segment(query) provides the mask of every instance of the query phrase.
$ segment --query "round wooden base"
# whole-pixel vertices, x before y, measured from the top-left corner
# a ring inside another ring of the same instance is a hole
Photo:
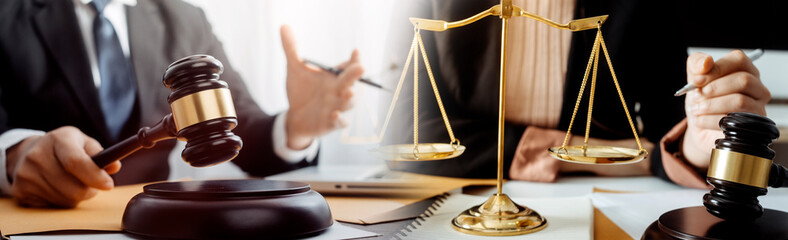
[[[788,239],[788,213],[770,209],[765,209],[764,214],[760,217],[753,221],[727,221],[716,217],[707,212],[705,207],[699,206],[697,207],[690,207],[673,210],[665,213],[656,221],[649,226],[644,233],[642,239],[646,240],[657,239],[667,239],[672,240],[677,239],[698,240],[702,239],[706,240],[711,239],[749,239],[753,240],[764,239]]]
[[[238,180],[195,181],[159,183],[145,186],[143,191],[130,200],[123,215],[122,226],[124,231],[146,237],[176,239],[261,239],[286,238],[316,234],[331,226],[333,221],[329,208],[324,198],[305,183],[251,179]]]

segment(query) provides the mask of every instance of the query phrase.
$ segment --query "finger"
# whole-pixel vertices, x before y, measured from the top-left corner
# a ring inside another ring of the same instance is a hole
[[[361,78],[362,74],[363,74],[364,70],[360,63],[352,63],[338,76],[339,82],[339,90],[342,91],[345,89],[352,87],[355,82],[356,81]]]
[[[687,119],[691,122],[688,123],[691,124],[701,129],[720,130],[719,125],[719,121],[725,116],[727,115],[724,114],[712,114],[708,115],[702,115]]]
[[[332,130],[332,129],[336,129],[338,125],[338,120],[340,117],[340,112],[338,111],[331,111],[329,114],[327,121],[325,122],[327,129]]]
[[[356,49],[354,49],[351,54],[351,59],[337,66],[337,69],[343,69],[347,68],[350,64],[355,63],[360,61],[359,55],[359,51]]]
[[[334,124],[333,125],[334,129],[345,128],[347,125],[347,121],[342,117],[338,117],[338,118],[334,120]]]
[[[725,76],[709,83],[701,88],[702,97],[710,98],[727,95],[735,93],[740,93],[755,99],[758,100],[766,100],[770,99],[770,92],[756,76],[748,72],[740,71]]]
[[[76,205],[63,195],[58,192],[45,178],[41,171],[30,172],[31,168],[23,170],[32,174],[26,174],[18,175],[18,182],[15,182],[13,192],[15,198],[26,199],[32,196],[46,202],[43,204],[39,203],[31,204],[35,207],[42,207],[54,205],[65,207],[72,207]]]
[[[59,195],[56,199],[60,199],[56,203],[57,205],[65,207],[73,207],[82,201],[91,198],[97,194],[97,190],[93,188],[88,187],[78,179],[61,168],[55,167],[41,175],[47,183],[49,188],[53,189],[56,194]]]
[[[38,164],[40,176],[46,184],[48,189],[52,189],[52,194],[58,195],[56,199],[59,199],[55,203],[60,206],[67,207],[72,207],[81,201],[90,198],[96,194],[96,190],[88,187],[78,179],[63,168],[62,168],[60,164],[55,163],[58,160],[52,159],[45,161],[35,161],[43,164]],[[50,153],[48,157],[53,157]],[[54,163],[56,164],[47,164],[49,163]]]
[[[280,33],[282,45],[284,50],[287,61],[292,64],[295,63],[302,63],[298,56],[295,39],[293,35],[292,31],[288,25],[282,25],[280,28]]]
[[[87,136],[84,136],[85,140],[84,150],[89,156],[93,156],[97,154],[103,150],[103,148],[98,141],[97,141],[91,137]]]
[[[748,112],[765,115],[765,108],[764,104],[748,96],[741,94],[731,94],[713,98],[702,98],[698,102],[690,104],[690,113],[697,116],[701,115],[718,114],[726,114],[732,112]]]
[[[121,162],[120,161],[116,161],[112,163],[111,163],[104,168],[104,169],[107,173],[111,175],[116,173],[119,172],[122,166]]]
[[[109,174],[97,166],[88,155],[85,151],[85,145],[87,140],[80,133],[76,133],[56,135],[54,146],[55,155],[57,159],[66,171],[74,176],[88,186],[104,190],[110,190],[114,186],[113,181]]]
[[[352,102],[353,93],[352,89],[348,89],[342,93],[340,97],[340,104],[338,108],[339,111],[343,112],[348,110],[352,108],[354,104],[353,100]]]
[[[687,67],[688,75],[693,74],[705,74],[709,72],[713,66],[714,62],[713,63],[713,58],[709,55],[704,53],[698,52],[694,52],[688,57],[687,62]]]
[[[28,195],[30,196],[26,196],[23,198],[17,199],[17,204],[24,207],[35,208],[43,208],[48,207],[53,205],[53,204],[45,200],[40,197],[33,195]]]
[[[713,66],[706,74],[702,75],[703,79],[697,78],[695,84],[699,86],[703,86],[714,80],[737,71],[742,71],[749,72],[759,78],[759,73],[756,67],[752,63],[750,59],[740,50],[735,50],[730,52],[715,62]]]
[[[103,147],[101,147],[100,143],[94,139],[88,136],[86,136],[86,141],[84,149],[87,154],[91,156],[94,156],[103,150]],[[108,174],[112,174],[116,173],[120,170],[121,166],[120,161],[115,161],[104,167],[104,169]]]
[[[28,186],[26,185],[22,187],[13,186],[12,195],[13,197],[20,206],[26,207],[39,208],[48,207],[54,204],[49,201],[45,200],[43,196],[45,195],[39,187],[33,186]]]

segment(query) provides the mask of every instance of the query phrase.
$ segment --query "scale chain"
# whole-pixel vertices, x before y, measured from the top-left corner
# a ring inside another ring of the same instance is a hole
[[[420,50],[423,58],[424,64],[428,74],[429,79],[441,113],[443,120],[448,132],[451,141],[450,144],[454,144],[456,140],[443,104],[434,77],[433,73],[430,66],[424,46],[421,36],[418,34],[416,34]]]
[[[597,75],[599,55],[598,49],[594,53],[593,58],[594,58],[592,75],[591,82],[591,86],[589,94],[589,105],[587,115],[587,119],[584,140],[583,150],[585,156],[585,152],[588,146],[588,141],[590,133],[590,126],[592,118],[593,106],[594,102],[595,90]],[[601,31],[598,31],[596,37],[595,42],[598,42],[601,35]]]
[[[589,58],[584,76],[576,102],[574,108],[570,122],[564,141],[563,141],[561,149],[565,149],[568,143],[569,138],[571,134],[571,131],[580,102],[581,102],[590,71],[591,70],[595,54],[599,49],[599,38],[597,37],[592,48],[592,51]],[[599,36],[600,32],[596,35]]]
[[[414,142],[413,154],[415,159],[419,159],[418,152],[419,154],[418,143],[418,114],[419,110],[418,93],[418,58],[419,54],[418,50],[414,49],[413,52],[415,56],[413,59],[414,68],[413,79],[413,100],[414,98],[413,107],[413,127],[414,125],[413,132],[413,144]],[[420,34],[418,28],[415,32],[415,38],[418,39],[420,38]]]
[[[564,140],[560,149],[566,149],[571,131],[585,88],[586,83],[589,75],[589,70],[593,67],[593,71],[588,114],[585,132],[583,149],[584,155],[588,145],[590,127],[591,115],[593,108],[593,104],[595,88],[595,83],[598,67],[598,63],[600,47],[604,54],[620,100],[624,109],[630,126],[640,151],[646,151],[643,148],[627,107],[626,103],[616,77],[612,63],[603,38],[601,34],[601,26],[598,26],[598,30],[592,50],[578,97],[576,101],[568,130]]]
[[[640,151],[645,151],[642,146],[640,141],[635,127],[632,120],[629,112],[619,84],[610,59],[604,40],[600,34],[600,43],[604,52],[615,86],[624,109],[630,126],[637,144]],[[599,31],[601,32],[601,26]]]
[[[416,45],[416,37],[415,34],[412,43],[411,48],[405,62],[406,63],[404,67],[399,80],[392,99],[392,103],[391,103],[386,117],[383,125],[382,126],[378,141],[381,142],[385,135],[389,122],[397,103],[398,99],[400,93],[408,70],[409,70],[410,62],[412,58]]]

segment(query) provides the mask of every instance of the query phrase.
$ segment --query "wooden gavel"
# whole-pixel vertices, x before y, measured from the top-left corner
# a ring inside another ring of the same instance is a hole
[[[712,152],[708,173],[707,182],[714,187],[710,192],[704,195],[703,202],[708,212],[722,219],[738,221],[750,221],[759,217],[765,212],[756,197],[767,194],[767,187],[788,187],[788,169],[772,161],[776,154],[769,146],[773,140],[779,138],[779,131],[774,122],[767,118],[756,114],[748,113],[730,113],[722,118],[719,124],[726,138],[716,140],[715,147]]]
[[[159,122],[152,127],[143,127],[136,134],[100,152],[91,158],[101,169],[113,162],[124,158],[142,148],[151,148],[159,141],[175,138],[187,142],[186,146],[182,153],[182,158],[192,166],[199,167],[211,166],[231,160],[237,156],[242,146],[242,139],[231,131],[237,124],[236,114],[230,91],[226,82],[219,80],[219,76],[223,71],[223,66],[220,61],[209,55],[194,55],[177,60],[168,67],[163,78],[163,84],[173,91],[167,99],[173,113],[167,115]]]

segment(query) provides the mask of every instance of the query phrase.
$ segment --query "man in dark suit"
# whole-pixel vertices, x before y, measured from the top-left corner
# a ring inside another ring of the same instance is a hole
[[[89,158],[106,147],[134,134],[140,127],[153,125],[171,110],[165,100],[171,91],[162,86],[161,79],[167,66],[176,59],[195,54],[209,54],[223,62],[225,67],[221,79],[229,83],[238,117],[238,127],[233,131],[243,139],[245,147],[233,162],[250,175],[265,176],[313,164],[316,151],[315,138],[342,126],[343,122],[337,114],[350,108],[351,86],[363,73],[355,51],[349,61],[341,66],[345,71],[338,76],[305,66],[298,58],[292,35],[287,27],[282,27],[282,39],[287,59],[287,89],[290,108],[287,112],[274,116],[264,113],[252,99],[239,75],[228,61],[202,10],[180,1],[130,0],[7,0],[0,2],[0,70],[5,76],[0,82],[0,167],[0,194],[10,194],[21,204],[35,207],[53,205],[70,207],[95,195],[97,189],[107,190],[116,185],[165,180],[168,175],[168,154],[174,146],[174,140],[161,142],[154,148],[138,152],[101,170]]]

